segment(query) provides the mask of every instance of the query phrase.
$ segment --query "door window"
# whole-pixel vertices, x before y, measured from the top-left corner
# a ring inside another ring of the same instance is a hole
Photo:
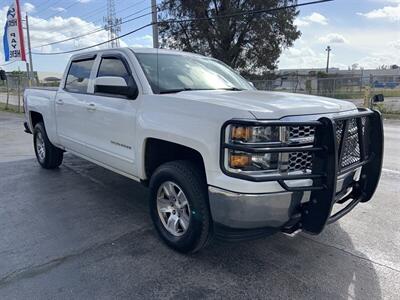
[[[83,93],[87,93],[88,84],[92,67],[95,59],[88,59],[86,60],[72,61],[66,80],[65,89],[70,92]]]

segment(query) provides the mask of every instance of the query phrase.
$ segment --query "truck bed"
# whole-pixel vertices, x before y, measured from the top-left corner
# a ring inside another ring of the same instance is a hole
[[[26,120],[29,127],[24,129],[33,132],[33,129],[31,119],[31,112],[36,112],[41,114],[45,123],[46,123],[46,128],[50,137],[54,139],[55,137],[55,113],[54,106],[58,88],[48,87],[44,87],[36,88],[27,88],[24,93],[24,105],[26,112]]]

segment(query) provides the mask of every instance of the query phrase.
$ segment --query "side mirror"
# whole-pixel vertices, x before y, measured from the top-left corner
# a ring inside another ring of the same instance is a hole
[[[372,102],[375,103],[384,102],[384,95],[382,94],[376,94],[378,95],[374,95],[372,98]]]
[[[4,81],[7,80],[7,76],[5,71],[4,70],[0,70],[0,80]]]
[[[134,84],[127,84],[126,80],[122,77],[112,76],[103,76],[95,79],[94,88],[94,92],[97,93],[116,95],[125,96],[131,99],[135,99],[138,94],[138,90],[137,86],[133,83]]]

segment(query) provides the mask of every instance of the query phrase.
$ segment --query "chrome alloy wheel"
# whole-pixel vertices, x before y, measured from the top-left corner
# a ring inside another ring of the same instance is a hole
[[[39,132],[41,131],[37,132],[35,140],[36,146],[36,150],[38,157],[38,159],[41,161],[39,162],[44,162],[46,153],[45,146],[45,144],[43,136],[41,132]]]
[[[188,230],[191,214],[189,204],[187,199],[182,189],[176,184],[170,181],[167,181],[161,184],[157,192],[157,208],[160,219],[166,230],[170,233],[175,236],[181,236]]]

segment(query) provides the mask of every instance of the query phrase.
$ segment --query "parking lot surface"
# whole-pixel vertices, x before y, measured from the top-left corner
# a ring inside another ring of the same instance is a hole
[[[400,121],[385,122],[385,160],[380,186],[374,198],[368,203],[358,205],[352,212],[317,236],[302,234],[292,237],[281,234],[255,241],[230,244],[217,242],[197,254],[185,256],[170,250],[156,237],[147,210],[147,189],[135,182],[71,155],[66,155],[63,165],[57,170],[51,171],[41,169],[34,159],[30,135],[23,133],[21,116],[0,112],[0,299],[60,299],[169,298],[190,299],[207,298],[310,299],[399,299],[400,291],[400,159]]]

